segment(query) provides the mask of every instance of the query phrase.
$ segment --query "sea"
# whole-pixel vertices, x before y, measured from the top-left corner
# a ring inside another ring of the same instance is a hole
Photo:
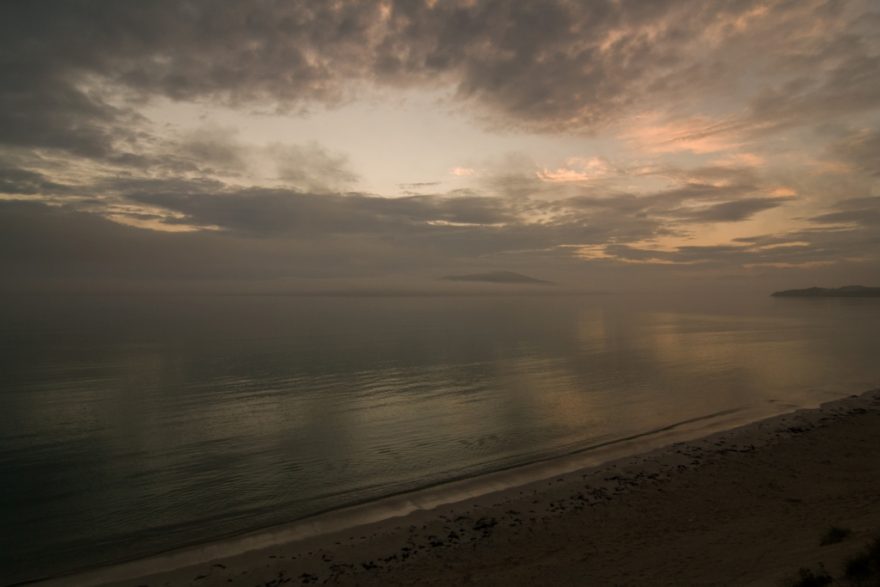
[[[7,295],[0,297],[0,584],[9,585],[94,568],[254,532],[381,499],[561,458],[600,446],[699,423],[700,434],[880,387],[880,299],[775,299],[763,293],[728,295],[593,294],[577,295],[374,296],[220,295]]]

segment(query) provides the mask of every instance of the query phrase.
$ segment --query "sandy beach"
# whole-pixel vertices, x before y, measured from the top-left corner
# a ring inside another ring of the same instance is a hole
[[[490,585],[778,585],[795,576],[801,567],[824,568],[832,575],[842,575],[843,563],[880,530],[880,461],[875,452],[880,443],[880,389],[811,409],[783,415],[687,442],[679,442],[644,453],[459,502],[351,528],[218,557],[202,550],[200,562],[166,571],[175,554],[49,581],[45,585],[246,585],[323,584],[346,585],[444,585],[468,583]],[[821,546],[822,535],[832,526],[847,529],[851,533],[838,543]]]

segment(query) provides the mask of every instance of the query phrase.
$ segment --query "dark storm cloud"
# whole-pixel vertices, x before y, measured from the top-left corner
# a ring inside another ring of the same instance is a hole
[[[156,206],[185,215],[182,219],[173,221],[202,226],[215,226],[256,236],[264,236],[282,233],[335,235],[343,233],[390,234],[411,232],[411,228],[436,223],[476,225],[494,224],[514,220],[515,216],[502,200],[485,197],[458,197],[412,196],[400,198],[386,198],[356,194],[313,194],[289,190],[258,188],[236,189],[222,188],[215,182],[135,182],[116,183],[119,194],[134,202]]]
[[[434,263],[451,265],[517,255],[532,259],[570,258],[579,245],[605,249],[599,261],[720,267],[824,262],[855,258],[878,259],[878,198],[852,199],[810,212],[812,229],[741,240],[730,246],[685,246],[654,251],[646,242],[665,236],[688,237],[696,224],[743,221],[788,201],[772,197],[755,170],[717,165],[693,169],[664,168],[633,174],[633,184],[648,178],[661,187],[639,194],[596,187],[555,185],[513,160],[505,162],[506,172],[473,179],[480,191],[387,198],[347,192],[357,177],[344,156],[314,144],[249,147],[225,129],[203,128],[186,135],[165,134],[136,112],[156,97],[291,113],[345,102],[364,86],[454,88],[457,101],[487,124],[539,131],[592,132],[614,123],[629,124],[630,114],[656,110],[673,119],[699,114],[706,100],[714,114],[737,103],[690,138],[703,139],[714,134],[751,137],[873,111],[880,102],[880,63],[876,8],[863,1],[733,2],[610,0],[512,0],[363,2],[156,0],[38,0],[0,3],[0,156],[0,193],[32,199],[77,195],[62,207],[0,201],[0,258],[7,275],[133,276],[172,279],[352,275],[383,271],[416,271]],[[858,172],[877,177],[878,133],[865,129],[832,145],[831,154]],[[274,187],[248,187],[244,181],[255,162],[276,171]],[[121,226],[109,218],[195,232],[174,234]]]
[[[13,166],[4,166],[0,160],[0,194],[33,196],[34,195],[51,195],[68,193],[72,190],[68,187],[57,183],[50,180],[41,173]]]
[[[854,224],[869,227],[880,227],[880,197],[864,197],[848,199],[838,203],[834,207],[834,211],[810,218],[812,222],[823,224]]]
[[[688,263],[707,263],[718,264],[733,256],[738,256],[743,252],[744,248],[733,246],[683,246],[671,251],[663,250],[655,250],[622,244],[608,245],[604,251],[615,258],[627,261],[647,262],[656,261],[665,261],[683,264]]]
[[[880,257],[880,236],[877,232],[863,229],[795,231],[785,234],[738,238],[733,245],[701,246],[682,246],[669,250],[658,250],[630,245],[609,245],[604,248],[605,253],[614,259],[645,264],[668,263],[694,270],[709,268],[739,268],[753,266],[781,267],[812,266],[819,264],[840,264],[850,262],[866,262],[875,265]]]
[[[635,243],[638,239],[613,240],[602,248],[607,258],[633,263],[651,264],[668,263],[691,269],[759,266],[778,267],[812,266],[818,264],[864,262],[876,265],[880,259],[880,197],[863,197],[845,200],[834,204],[828,212],[810,219],[818,227],[772,235],[761,235],[737,238],[729,245],[686,245],[663,250]],[[686,235],[690,223],[709,222],[733,222],[745,220],[757,213],[786,204],[791,198],[748,197],[698,208],[652,208],[651,197],[610,197],[607,202],[619,213],[638,214],[640,210],[652,209],[651,217],[662,217],[679,224],[680,235]],[[671,190],[657,195],[662,199],[667,199]],[[654,235],[662,234],[661,230],[655,230]]]
[[[757,185],[747,184],[718,185],[689,181],[683,185],[656,193],[650,196],[651,203],[658,206],[666,206],[688,201],[714,201],[738,197],[753,192],[757,189]]]
[[[756,214],[763,211],[775,208],[784,203],[778,198],[748,198],[717,204],[702,209],[684,212],[680,217],[699,222],[737,222],[749,219]]]
[[[636,240],[663,233],[665,229],[658,220],[645,217],[633,218],[628,209],[617,209],[585,212],[565,207],[560,214],[560,205],[472,195],[456,196],[423,195],[389,198],[361,194],[309,193],[283,189],[221,187],[217,182],[124,181],[113,184],[117,195],[132,202],[156,207],[179,214],[166,222],[199,226],[214,226],[233,232],[259,237],[288,235],[300,238],[350,234],[379,239],[399,245],[446,252],[452,255],[475,256],[491,253],[537,249],[573,243],[597,243],[609,239]],[[555,213],[554,221],[534,222],[530,215],[543,212]]]
[[[527,215],[535,210],[516,201],[472,195],[386,198],[361,194],[308,193],[285,189],[235,188],[215,180],[116,178],[92,187],[95,192],[106,194],[104,202],[73,202],[63,207],[0,202],[0,220],[3,224],[4,267],[9,275],[103,275],[186,280],[222,276],[231,279],[258,277],[333,275],[337,276],[394,269],[412,272],[434,265],[456,268],[478,259],[553,249],[571,243],[601,243],[611,239],[645,238],[660,228],[651,221],[632,222],[626,214],[593,219],[576,215],[549,222],[532,222]],[[171,228],[190,227],[203,229],[188,234],[172,234],[123,226],[102,218],[101,214],[128,221],[148,221]],[[556,257],[567,257],[569,253],[561,249]]]
[[[685,171],[676,169],[662,170],[658,174],[676,178],[683,183],[675,187],[643,195],[620,193],[599,197],[591,196],[577,196],[563,201],[560,205],[575,211],[593,211],[593,215],[620,217],[627,215],[633,219],[645,219],[677,221],[682,223],[697,222],[734,222],[747,220],[759,212],[777,207],[784,203],[783,199],[756,196],[763,189],[751,170],[739,168],[723,168],[712,166]],[[717,180],[719,184],[705,183],[706,180]]]
[[[94,214],[79,212],[72,208],[33,203],[0,201],[0,265],[4,273],[3,288],[52,281],[79,283],[125,282],[178,284],[214,280],[237,283],[288,278],[330,278],[372,276],[386,272],[423,270],[426,263],[441,265],[456,260],[448,251],[416,246],[418,240],[412,240],[409,247],[401,247],[374,233],[298,234],[274,234],[256,238],[239,232],[227,231],[165,232],[142,229],[116,223]]]
[[[110,155],[115,141],[132,138],[132,132],[123,126],[135,117],[132,113],[112,106],[97,96],[91,95],[77,88],[71,80],[62,76],[44,63],[31,64],[21,60],[16,48],[6,46],[0,53],[0,144],[24,148],[46,148],[61,149],[77,155],[92,157],[105,157]],[[36,44],[51,43],[51,39],[34,40]],[[6,19],[4,28],[8,28],[11,23]]]
[[[265,239],[240,239],[231,235],[208,232],[172,233],[140,229],[115,223],[93,214],[82,213],[68,208],[51,207],[36,203],[0,202],[0,262],[8,285],[53,280],[90,282],[104,280],[157,280],[186,281],[213,279],[233,280],[280,277],[293,275],[318,276],[326,274],[326,267],[336,267],[353,275],[357,268],[352,267],[352,246],[333,242],[317,248],[296,243]],[[383,252],[384,263],[392,263],[392,252]],[[362,247],[360,254],[362,259],[371,255],[370,251]]]
[[[880,225],[880,210],[874,209],[866,209],[864,210],[850,210],[828,213],[811,218],[812,221],[819,223],[833,224],[842,223],[851,223],[869,225]]]
[[[793,117],[816,117],[820,111],[875,108],[880,87],[876,50],[867,32],[852,28],[804,36],[804,23],[845,18],[833,10],[836,3],[819,1],[799,3],[744,1],[708,6],[701,2],[483,0],[474,2],[390,2],[386,11],[381,2],[252,2],[77,0],[66,2],[5,2],[0,10],[0,66],[2,70],[3,142],[61,148],[84,154],[105,155],[111,140],[107,132],[122,132],[125,112],[108,105],[101,97],[101,83],[142,96],[161,95],[182,100],[209,99],[232,103],[263,101],[281,108],[303,108],[313,101],[332,103],[346,99],[352,80],[366,80],[388,85],[434,84],[438,79],[457,86],[459,98],[482,106],[488,118],[541,129],[594,128],[615,119],[633,105],[649,105],[662,96],[684,101],[696,86],[705,93],[731,82],[742,72],[744,53],[756,47],[772,57],[766,66],[782,72],[811,72],[812,78],[788,80],[761,90],[752,102],[751,119],[789,124]],[[745,26],[756,8],[768,13],[751,28]],[[828,67],[808,69],[810,59]],[[702,38],[711,33],[712,50]]]
[[[425,215],[425,210],[391,211],[392,219],[381,219],[373,208],[382,204],[355,197],[347,201],[352,208],[370,210],[359,218],[367,218],[367,224],[354,227],[349,218],[353,214],[333,215],[340,202],[321,206],[316,199],[303,206],[304,198],[292,200],[300,205],[280,204],[281,210],[270,208],[287,221],[277,222],[261,214],[267,203],[249,209],[256,217],[241,212],[242,203],[236,204],[235,213],[228,217],[229,198],[221,198],[209,208],[185,198],[179,207],[220,223],[231,217],[236,227],[232,230],[167,233],[121,225],[94,214],[79,212],[71,207],[46,206],[38,203],[0,202],[0,264],[9,285],[49,280],[130,280],[186,282],[220,279],[229,281],[374,275],[389,271],[424,272],[427,267],[459,268],[474,259],[527,247],[539,248],[553,245],[574,234],[565,227],[552,228],[517,225],[483,228],[476,226],[417,224],[408,217]],[[323,231],[303,230],[306,220],[324,223]],[[261,229],[260,239],[246,230]],[[389,234],[387,229],[390,222],[399,229]],[[292,209],[301,215],[298,220],[290,215]],[[134,214],[151,220],[150,215]]]
[[[122,200],[170,212],[163,221],[169,224],[211,227],[253,237],[279,237],[311,238],[355,235],[455,256],[475,257],[486,254],[533,250],[578,244],[625,243],[684,232],[691,223],[740,221],[781,204],[785,200],[746,196],[758,187],[747,184],[730,186],[691,184],[646,195],[617,194],[606,198],[577,197],[555,201],[528,200],[474,195],[420,195],[397,198],[386,198],[363,194],[313,193],[287,189],[239,188],[212,181],[116,179],[101,186]]]
[[[678,247],[671,250],[654,250],[641,242],[669,232],[671,227],[652,218],[633,219],[630,210],[572,210],[553,221],[533,222],[514,203],[496,198],[447,198],[436,196],[388,199],[365,195],[307,194],[287,190],[235,189],[216,182],[128,181],[115,184],[115,202],[147,206],[118,213],[129,220],[147,220],[172,226],[214,226],[220,229],[178,234],[124,226],[69,205],[62,207],[20,202],[0,202],[0,265],[11,282],[46,279],[133,279],[189,282],[216,279],[229,281],[377,275],[387,271],[413,275],[432,267],[454,274],[457,267],[509,266],[513,258],[524,273],[572,259],[579,246],[593,246],[605,251],[601,264],[610,260],[644,265],[675,264],[686,269],[784,265],[880,258],[880,234],[873,225],[842,229],[834,227],[739,239],[732,245]],[[843,206],[867,205],[857,200]]]

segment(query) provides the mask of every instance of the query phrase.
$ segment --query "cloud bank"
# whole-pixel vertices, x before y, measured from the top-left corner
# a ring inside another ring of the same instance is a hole
[[[468,271],[545,269],[552,281],[588,288],[603,280],[634,285],[650,275],[666,275],[668,281],[789,275],[799,283],[850,271],[853,279],[880,279],[878,124],[880,117],[880,10],[868,1],[759,2],[506,0],[321,2],[93,1],[6,3],[0,9],[0,256],[8,287],[65,282],[273,282],[318,279],[392,279],[402,283]],[[514,154],[495,164],[463,162],[450,173],[460,184],[452,188],[435,178],[400,184],[406,195],[373,193],[360,187],[368,170],[355,169],[348,154],[298,137],[255,144],[233,128],[209,121],[186,129],[153,120],[148,109],[159,104],[197,104],[272,117],[310,117],[360,101],[365,93],[434,92],[443,90],[456,114],[489,133],[591,140],[615,155],[579,152],[547,165]]]

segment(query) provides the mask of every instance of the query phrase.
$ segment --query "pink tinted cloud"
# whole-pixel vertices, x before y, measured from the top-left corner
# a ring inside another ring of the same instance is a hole
[[[605,159],[598,157],[580,158],[582,157],[574,157],[566,159],[564,165],[553,169],[544,168],[536,172],[537,177],[543,181],[556,183],[579,182],[587,181],[599,178],[607,175],[612,171],[611,167]]]
[[[743,141],[738,135],[738,125],[728,121],[719,121],[701,116],[678,120],[670,120],[662,121],[655,113],[635,117],[633,122],[622,134],[622,138],[632,143],[643,151],[651,153],[664,153],[687,152],[698,154],[706,154],[731,150],[739,147]]]

